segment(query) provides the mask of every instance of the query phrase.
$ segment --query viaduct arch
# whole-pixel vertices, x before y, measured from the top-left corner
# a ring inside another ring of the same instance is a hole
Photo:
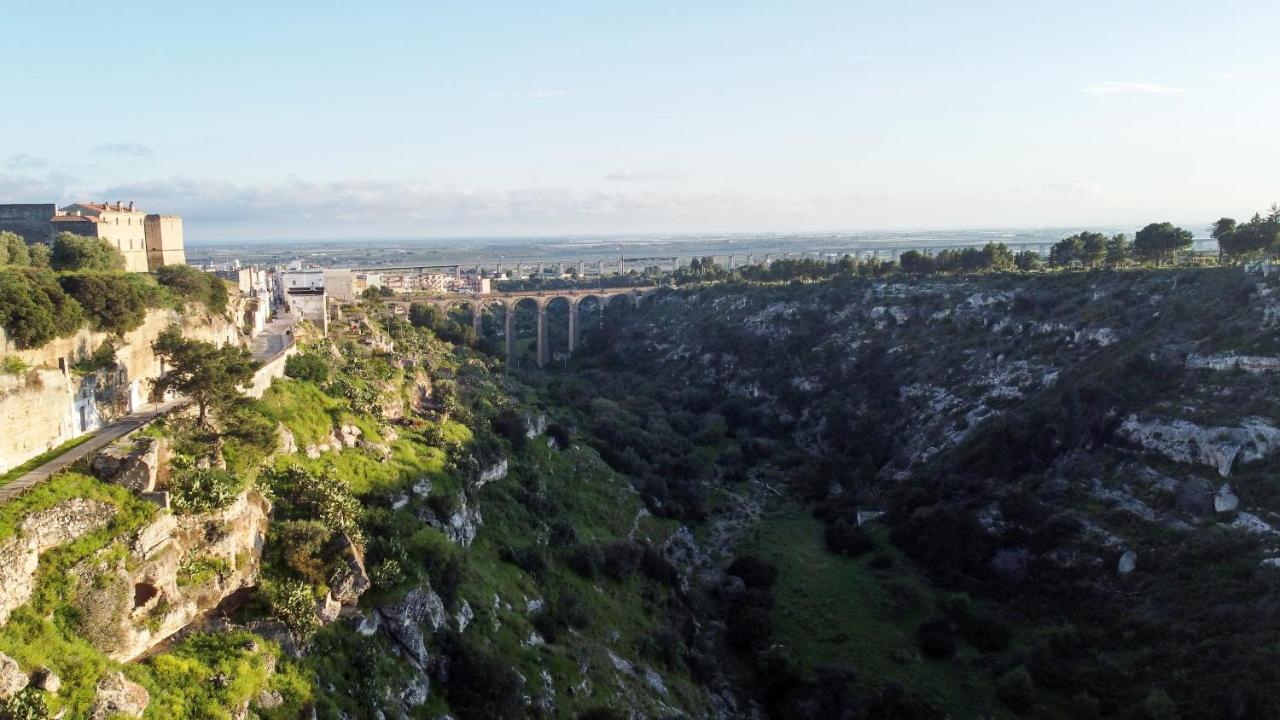
[[[504,331],[507,361],[511,362],[515,355],[515,317],[517,305],[525,301],[532,301],[536,310],[537,324],[537,366],[544,367],[550,360],[550,346],[547,330],[547,307],[553,300],[564,299],[568,304],[568,353],[575,352],[579,344],[579,312],[581,303],[588,298],[594,298],[599,304],[601,311],[618,298],[622,298],[634,307],[639,307],[641,297],[657,288],[623,288],[611,289],[594,289],[534,292],[495,293],[481,296],[457,296],[433,298],[426,300],[446,315],[453,308],[463,305],[470,310],[472,327],[478,337],[481,333],[481,317],[486,308],[497,305],[504,309]]]

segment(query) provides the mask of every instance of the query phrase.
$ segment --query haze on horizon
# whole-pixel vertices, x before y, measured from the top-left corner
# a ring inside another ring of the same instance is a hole
[[[1244,218],[1280,198],[1280,87],[1273,81],[1280,64],[1280,3],[1256,2],[903,3],[821,1],[803,3],[381,3],[374,7],[305,4],[31,3],[7,9],[8,36],[0,48],[11,111],[0,115],[0,203],[132,199],[149,211],[182,213],[191,241],[286,238],[419,237],[726,231],[780,231],[1130,225],[1165,219],[1202,226],[1223,214]]]

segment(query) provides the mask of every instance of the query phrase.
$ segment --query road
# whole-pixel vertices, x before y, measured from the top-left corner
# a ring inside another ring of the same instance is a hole
[[[292,329],[297,319],[294,315],[281,307],[273,320],[268,323],[263,333],[254,338],[252,345],[253,359],[260,362],[266,361],[284,351],[293,341]]]
[[[79,460],[92,454],[119,438],[141,427],[152,420],[185,404],[187,400],[177,400],[164,403],[147,405],[140,411],[133,413],[107,425],[96,431],[91,439],[26,473],[0,488],[0,503],[8,502]]]

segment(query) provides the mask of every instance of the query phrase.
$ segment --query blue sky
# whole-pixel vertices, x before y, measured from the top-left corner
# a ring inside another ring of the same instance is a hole
[[[0,114],[0,201],[136,200],[150,210],[183,213],[191,239],[575,234],[684,231],[825,230],[1135,224],[1157,219],[1204,224],[1223,214],[1243,216],[1280,199],[1280,42],[1280,2],[739,2],[366,3],[87,3],[26,3],[6,9],[7,38],[0,48],[8,108]]]

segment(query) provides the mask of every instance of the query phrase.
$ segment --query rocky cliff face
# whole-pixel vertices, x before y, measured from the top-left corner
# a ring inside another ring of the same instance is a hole
[[[90,640],[115,660],[131,661],[214,607],[235,592],[255,585],[271,505],[253,489],[242,493],[229,507],[215,512],[186,516],[163,514],[134,534],[124,558],[104,553],[81,563],[70,571],[79,586],[84,621]]]
[[[63,501],[48,509],[31,514],[20,525],[16,535],[0,543],[0,624],[6,622],[13,610],[30,600],[41,553],[74,540],[89,532],[106,526],[116,514],[116,507],[106,502],[76,498]]]

